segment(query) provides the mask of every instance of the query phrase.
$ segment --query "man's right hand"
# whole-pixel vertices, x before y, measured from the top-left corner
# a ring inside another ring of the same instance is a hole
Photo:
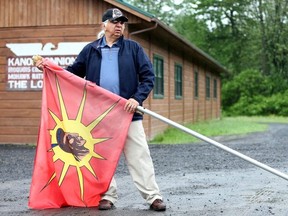
[[[34,55],[32,58],[33,61],[35,66],[40,70],[43,71],[43,63],[42,65],[43,61],[43,57],[38,55]]]

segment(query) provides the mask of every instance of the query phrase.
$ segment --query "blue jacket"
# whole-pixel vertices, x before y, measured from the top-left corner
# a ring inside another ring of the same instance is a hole
[[[154,75],[153,68],[151,62],[148,57],[144,52],[143,48],[136,42],[131,40],[126,39],[122,36],[116,43],[120,46],[119,55],[118,53],[120,96],[127,99],[132,98],[139,102],[140,107],[142,105],[144,100],[146,99],[153,88],[154,84]],[[97,40],[86,45],[77,57],[75,61],[72,65],[67,67],[67,70],[78,76],[82,77],[99,85],[100,78],[101,58],[101,50],[100,46],[102,38]],[[137,113],[135,113],[133,117],[133,121],[136,120],[143,119],[143,116]]]

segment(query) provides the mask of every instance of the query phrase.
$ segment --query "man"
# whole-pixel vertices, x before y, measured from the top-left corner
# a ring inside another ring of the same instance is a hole
[[[157,211],[166,211],[166,206],[164,203],[157,184],[155,178],[154,168],[146,138],[142,122],[143,116],[136,111],[137,106],[142,105],[143,101],[147,98],[154,85],[154,76],[152,64],[140,45],[134,41],[130,40],[124,39],[123,34],[128,19],[118,8],[108,9],[103,15],[102,20],[102,28],[105,34],[100,38],[84,47],[73,64],[66,69],[78,76],[85,78],[110,91],[127,99],[128,100],[124,108],[127,112],[132,112],[134,115],[128,133],[126,142],[123,151],[129,171],[136,186],[142,196],[150,206],[150,209]],[[106,210],[113,209],[117,198],[116,183],[113,177],[109,188],[106,193],[101,195],[102,198],[98,206],[99,210]]]

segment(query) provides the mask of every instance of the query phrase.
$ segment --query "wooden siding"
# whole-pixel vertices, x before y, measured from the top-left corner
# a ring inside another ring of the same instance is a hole
[[[57,25],[89,24],[99,23],[100,18],[99,9],[105,7],[102,1],[87,0],[83,1],[73,0],[47,0],[43,1],[37,0],[1,0],[0,3],[1,12],[0,10],[1,17],[1,21],[0,26],[3,27],[30,26]]]
[[[102,15],[104,11],[112,6],[104,1],[98,0],[44,0],[46,1],[38,0],[0,0],[0,27],[13,27],[34,26],[32,27],[41,26],[45,26],[58,25],[62,26],[69,25],[90,25],[97,24],[101,23],[102,19]],[[141,19],[128,13],[127,14],[130,23],[137,23],[141,22]]]

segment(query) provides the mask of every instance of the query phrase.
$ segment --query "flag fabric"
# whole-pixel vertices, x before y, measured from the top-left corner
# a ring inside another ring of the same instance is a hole
[[[91,82],[78,77],[55,64],[47,58],[43,60],[44,72],[44,82],[42,96],[41,121],[38,134],[38,138],[28,205],[29,208],[35,209],[58,208],[66,206],[91,207],[99,204],[100,197],[108,188],[117,166],[123,147],[125,143],[128,130],[133,115],[123,110],[126,100],[98,86]]]

